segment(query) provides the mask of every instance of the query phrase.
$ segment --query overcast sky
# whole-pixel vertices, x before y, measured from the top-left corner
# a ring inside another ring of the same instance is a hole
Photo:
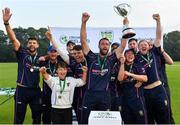
[[[46,27],[47,25],[61,27],[80,27],[81,22],[81,18],[82,12],[88,12],[91,16],[88,23],[87,27],[121,27],[123,18],[116,14],[114,10],[113,11],[113,6],[121,3],[125,3],[131,4],[132,10],[129,16],[129,19],[132,27],[155,27],[155,22],[152,18],[152,13],[160,13],[163,27],[164,27],[164,32],[175,30],[180,30],[180,0],[0,0],[0,4],[1,10],[6,7],[10,8],[13,14],[10,22],[12,25],[12,27],[16,27],[20,26],[25,28],[30,27],[38,28],[42,27]],[[0,29],[4,30],[3,22],[1,18],[0,23]],[[2,19],[2,12],[1,17]]]

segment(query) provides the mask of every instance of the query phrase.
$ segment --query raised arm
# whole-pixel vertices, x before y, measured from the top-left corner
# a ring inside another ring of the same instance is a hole
[[[48,73],[46,71],[46,67],[42,67],[38,70],[41,72],[42,76],[44,79],[44,80],[48,80],[50,78]]]
[[[153,14],[153,18],[156,22],[156,38],[154,42],[154,45],[157,47],[161,46],[162,34],[162,29],[160,19],[160,15],[158,14]]]
[[[121,53],[122,56],[120,58],[120,67],[118,75],[118,79],[119,81],[123,81],[124,79],[124,67],[125,59],[123,55]]]
[[[3,19],[6,30],[9,38],[12,43],[15,50],[16,51],[19,49],[20,45],[20,43],[17,39],[14,32],[11,28],[11,25],[10,27],[9,21],[12,15],[9,8],[4,8],[6,9],[2,10],[3,15]]]
[[[68,65],[69,63],[69,56],[62,51],[58,46],[58,45],[52,35],[51,32],[50,28],[48,26],[48,30],[45,34],[46,36],[52,44],[54,46],[61,57]]]
[[[89,53],[90,49],[87,41],[87,37],[86,24],[89,18],[90,17],[88,13],[86,13],[86,12],[82,14],[82,21],[80,33],[80,38],[82,49],[84,54],[87,55]]]
[[[162,48],[161,47],[161,52],[167,64],[172,65],[174,63],[172,59],[166,51]]]
[[[127,39],[123,38],[121,40],[121,44],[120,45],[115,51],[117,58],[119,59],[125,48],[127,43]],[[128,26],[129,25],[129,21],[127,17],[125,19],[124,17],[123,24],[124,26]]]

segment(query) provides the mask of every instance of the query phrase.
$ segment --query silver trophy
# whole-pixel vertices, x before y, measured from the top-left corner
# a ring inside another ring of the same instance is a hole
[[[123,3],[121,4],[120,4],[116,6],[114,6],[114,9],[116,13],[124,18],[126,18],[129,14],[131,10],[131,6],[129,4]],[[129,27],[125,27],[122,32],[123,33],[122,37],[125,38],[130,38],[136,35],[134,29]]]

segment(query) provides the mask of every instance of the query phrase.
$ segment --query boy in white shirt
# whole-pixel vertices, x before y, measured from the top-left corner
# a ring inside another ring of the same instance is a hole
[[[79,87],[85,85],[87,72],[87,67],[83,66],[82,65],[83,75],[81,79],[76,79],[72,77],[66,77],[68,65],[66,63],[63,62],[59,63],[57,69],[58,77],[53,77],[46,72],[46,68],[41,66],[40,71],[45,81],[52,90],[51,100],[52,108],[51,114],[52,116],[52,123],[55,124],[72,124],[72,104],[74,92],[75,87]]]

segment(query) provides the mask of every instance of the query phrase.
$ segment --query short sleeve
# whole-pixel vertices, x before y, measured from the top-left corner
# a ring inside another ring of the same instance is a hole
[[[25,57],[26,55],[27,57],[27,53],[28,53],[26,49],[21,46],[20,46],[18,50],[16,51],[15,51],[17,59],[19,60],[17,61],[22,61]]]
[[[86,56],[86,58],[88,65],[92,63],[92,61],[96,60],[97,56],[97,55],[90,50]]]

